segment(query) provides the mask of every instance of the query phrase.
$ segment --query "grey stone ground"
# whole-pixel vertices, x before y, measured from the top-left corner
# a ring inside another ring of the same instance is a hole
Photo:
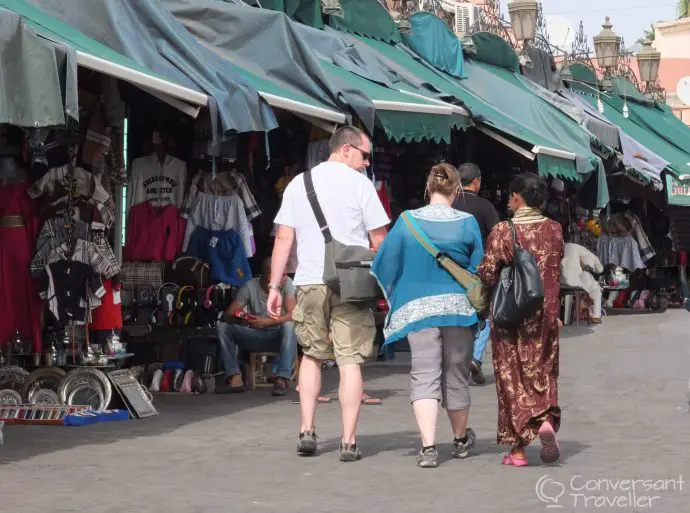
[[[566,486],[553,511],[585,511],[595,509],[594,498],[587,505],[570,493],[609,497],[618,507],[604,504],[602,510],[672,512],[690,512],[690,482],[675,491],[645,491],[643,482],[636,485],[637,506],[628,504],[627,483],[622,482],[623,491],[604,491],[606,482],[613,486],[616,480],[690,478],[690,416],[688,409],[690,314],[676,311],[660,315],[608,318],[595,332],[583,327],[563,330],[560,385],[563,425],[560,433],[563,461],[556,467],[539,466],[537,446],[529,452],[534,466],[522,470],[500,466],[502,449],[495,444],[496,402],[494,385],[473,388],[471,423],[480,437],[475,454],[465,462],[448,459],[450,434],[444,417],[439,420],[439,438],[443,464],[437,469],[417,469],[413,463],[418,441],[407,393],[406,354],[393,363],[366,367],[367,390],[386,399],[382,407],[363,407],[359,440],[366,458],[352,465],[337,462],[338,402],[320,407],[317,423],[322,453],[314,459],[298,459],[294,453],[299,408],[293,398],[274,400],[264,391],[238,396],[164,396],[156,399],[162,415],[153,419],[80,428],[6,426],[4,447],[0,449],[0,511],[25,512],[285,512],[416,512],[420,511],[535,512],[548,510],[534,491],[540,477],[544,496],[552,497],[562,490],[553,480]],[[571,491],[589,479],[602,480],[588,492]],[[325,374],[329,391],[333,391],[335,370]],[[647,496],[658,496],[649,508]]]

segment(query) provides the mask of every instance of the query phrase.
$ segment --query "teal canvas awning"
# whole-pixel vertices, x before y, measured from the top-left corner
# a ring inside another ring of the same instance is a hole
[[[53,43],[41,37],[17,14],[4,8],[0,8],[0,70],[0,122],[27,128],[49,127],[66,125],[69,117],[78,122],[77,74],[76,54],[68,47]]]

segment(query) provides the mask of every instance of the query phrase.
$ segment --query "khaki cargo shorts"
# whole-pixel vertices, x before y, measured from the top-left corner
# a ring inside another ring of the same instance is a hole
[[[372,311],[367,308],[362,308],[350,303],[345,303],[325,285],[311,285],[296,287],[296,306],[293,312],[293,319],[296,337],[303,350],[304,354],[318,360],[335,360],[339,366],[363,363],[372,356],[376,329]]]

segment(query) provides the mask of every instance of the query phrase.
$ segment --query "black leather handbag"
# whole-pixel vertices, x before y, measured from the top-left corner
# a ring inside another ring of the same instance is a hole
[[[512,232],[514,251],[513,259],[510,265],[506,266],[501,270],[499,280],[493,292],[492,303],[493,325],[499,328],[508,329],[514,328],[520,323],[534,313],[544,303],[544,290],[539,267],[533,255],[527,250],[520,246],[514,224],[508,220]]]

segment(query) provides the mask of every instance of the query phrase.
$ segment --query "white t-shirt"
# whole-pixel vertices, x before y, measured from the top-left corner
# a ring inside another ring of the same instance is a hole
[[[387,225],[390,221],[381,203],[373,183],[363,174],[341,163],[333,162],[325,162],[311,169],[314,187],[320,205],[334,239],[345,245],[369,247],[368,232]],[[294,282],[296,286],[323,284],[325,245],[323,237],[306,194],[304,183],[304,175],[300,174],[292,180],[285,190],[281,207],[275,219],[275,223],[295,228],[296,236],[298,265]]]
[[[162,165],[156,153],[136,159],[132,162],[132,176],[128,187],[129,207],[148,201],[155,206],[166,206],[172,203],[179,208],[183,206],[187,175],[186,163],[170,155],[165,155]]]

